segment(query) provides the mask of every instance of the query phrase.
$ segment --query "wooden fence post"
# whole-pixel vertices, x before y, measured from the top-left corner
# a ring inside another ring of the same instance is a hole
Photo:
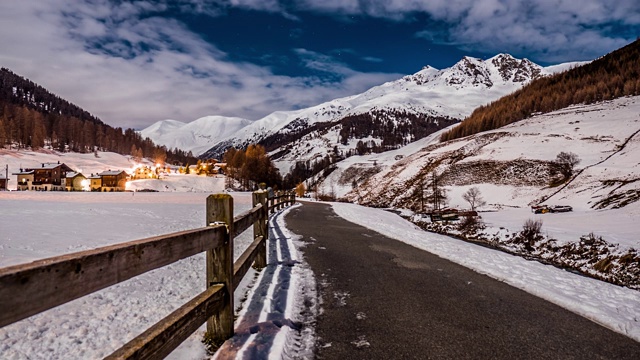
[[[233,278],[234,274],[233,269],[233,239],[231,234],[233,234],[233,198],[227,194],[215,194],[208,197],[206,203],[206,225],[209,226],[218,223],[223,223],[227,225],[227,234],[225,237],[224,245],[206,252],[207,287],[217,284],[225,284],[225,293],[224,304],[220,312],[214,315],[207,320],[207,338],[215,344],[221,344],[233,335],[234,331],[234,313]]]
[[[261,199],[261,203],[265,206],[265,210],[264,214],[265,216],[264,220],[263,229],[264,235],[266,240],[268,240],[269,236],[268,227],[269,217],[268,196],[268,192],[264,189]],[[265,244],[265,265],[266,263],[266,246]]]
[[[259,221],[255,222],[253,226],[254,239],[260,236],[265,237],[255,259],[254,268],[259,269],[265,268],[267,264],[266,253],[266,243],[268,234],[267,227],[269,213],[267,207],[267,191],[255,191],[252,196],[253,202],[253,208],[258,204],[262,204],[263,208],[262,214]]]
[[[269,210],[272,215],[275,211],[274,204],[275,206],[275,197],[272,197],[268,199],[269,206]]]

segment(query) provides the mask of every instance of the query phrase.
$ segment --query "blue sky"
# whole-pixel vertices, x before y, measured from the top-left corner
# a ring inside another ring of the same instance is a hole
[[[640,33],[640,3],[636,0],[477,0],[473,1],[451,0],[189,0],[167,1],[59,0],[0,1],[0,65],[28,78],[86,109],[113,126],[143,128],[158,120],[173,119],[188,122],[207,115],[224,115],[257,119],[273,111],[307,107],[335,98],[359,93],[371,87],[419,71],[425,64],[441,69],[452,65],[466,55],[487,58],[499,53],[508,53],[543,65],[594,59],[635,40]]]

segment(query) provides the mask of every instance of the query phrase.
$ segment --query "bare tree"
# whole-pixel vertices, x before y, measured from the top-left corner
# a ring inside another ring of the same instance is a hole
[[[476,208],[479,207],[486,205],[486,201],[482,198],[480,191],[477,187],[472,187],[466,192],[462,195],[462,197],[465,201],[469,203],[473,212]]]
[[[427,188],[428,194],[425,200],[431,203],[433,207],[433,211],[438,211],[446,207],[448,200],[447,191],[442,185],[438,176],[434,170],[432,173],[431,180]]]
[[[581,162],[581,160],[576,153],[568,152],[561,151],[557,156],[555,162],[561,166],[561,171],[566,177],[570,177],[572,174],[575,166]]]

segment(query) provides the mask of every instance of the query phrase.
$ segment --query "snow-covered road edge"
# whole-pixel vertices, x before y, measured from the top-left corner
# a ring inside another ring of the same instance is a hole
[[[300,248],[305,245],[300,236],[293,234],[286,228],[285,217],[294,206],[272,215],[269,223],[270,231],[267,255],[267,268],[260,272],[249,291],[235,322],[236,334],[223,345],[212,359],[252,359],[256,357],[274,359],[306,359],[312,357],[315,343],[315,329],[313,325],[317,312],[317,298],[315,277],[301,255]]]
[[[571,273],[554,267],[461,241],[445,236],[426,232],[395,214],[379,209],[363,207],[358,205],[342,203],[331,203],[336,214],[351,222],[358,224],[418,248],[422,249],[523,290],[558,305],[635,340],[640,342],[640,292]]]

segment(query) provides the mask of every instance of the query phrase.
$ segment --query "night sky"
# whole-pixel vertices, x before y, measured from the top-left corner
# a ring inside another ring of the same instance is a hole
[[[441,69],[451,66],[465,56],[487,58],[504,52],[545,65],[571,61],[591,60],[634,41],[640,33],[640,3],[636,0],[538,0],[478,0],[474,1],[446,0],[419,1],[413,0],[208,0],[153,1],[65,0],[0,1],[0,65],[28,78],[96,115],[110,125],[142,129],[158,120],[173,119],[188,122],[207,115],[224,115],[257,119],[273,111],[307,107],[335,98],[360,93],[371,87],[418,71],[426,64]]]
[[[213,19],[204,15],[180,14],[170,14],[189,26],[190,30],[194,31],[226,53],[231,61],[249,62],[270,68],[274,73],[295,76],[303,76],[311,74],[326,76],[320,68],[314,68],[304,61],[300,61],[301,55],[299,50],[303,49],[330,57],[354,70],[364,72],[387,72],[409,74],[417,71],[427,64],[437,68],[449,67],[466,55],[480,57],[494,53],[484,53],[480,51],[464,51],[450,45],[437,45],[416,35],[426,27],[435,28],[442,25],[430,20],[426,15],[415,14],[411,20],[402,22],[385,19],[362,16],[334,16],[302,12],[292,19],[276,14],[232,9],[225,15]]]

